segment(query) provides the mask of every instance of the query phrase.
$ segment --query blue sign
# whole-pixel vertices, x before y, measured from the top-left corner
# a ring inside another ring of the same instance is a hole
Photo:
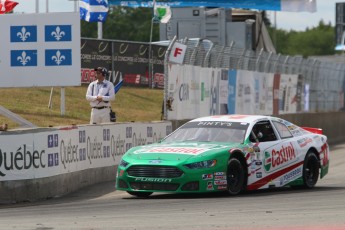
[[[210,0],[206,1],[196,0],[167,0],[165,1],[157,1],[155,5],[162,5],[174,7],[190,7],[196,6],[211,7],[234,8],[256,9],[263,10],[281,10],[281,0]],[[129,1],[117,0],[108,0],[108,5],[118,5],[132,7],[153,7],[153,1],[147,0],[139,0],[135,1],[127,0]]]
[[[45,50],[45,65],[48,66],[61,66],[72,65],[72,50],[70,49],[47,49],[49,50]]]
[[[48,42],[55,42],[72,41],[71,26],[72,25],[46,25],[45,28],[45,41]]]
[[[16,67],[22,67],[33,66],[37,66],[37,50],[11,50],[11,66]]]
[[[21,42],[19,43],[28,42],[37,42],[37,26],[11,26],[10,29],[10,42]]]
[[[236,94],[237,76],[237,71],[235,70],[231,70],[227,73],[229,74],[228,83],[228,90],[229,88],[228,95],[228,114],[232,114],[236,113]]]
[[[210,7],[231,8],[254,9],[261,10],[280,11],[303,12],[301,11],[312,12],[316,12],[316,0],[298,0],[294,1],[284,0],[206,0],[167,0],[161,1],[139,0],[135,1],[129,0],[108,0],[108,5],[117,5],[131,7],[148,7],[153,8],[153,5],[159,6],[182,7]]]

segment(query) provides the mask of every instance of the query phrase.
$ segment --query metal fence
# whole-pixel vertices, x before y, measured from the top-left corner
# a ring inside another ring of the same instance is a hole
[[[326,62],[315,59],[308,58],[304,58],[300,56],[287,56],[270,52],[246,50],[232,45],[227,47],[214,44],[208,40],[195,40],[183,39],[182,43],[187,45],[187,49],[183,64],[205,67],[245,70],[270,73],[293,74],[298,74],[302,76],[302,85],[309,88],[309,112],[320,112],[337,111],[344,108],[344,83],[345,63],[340,63]]]

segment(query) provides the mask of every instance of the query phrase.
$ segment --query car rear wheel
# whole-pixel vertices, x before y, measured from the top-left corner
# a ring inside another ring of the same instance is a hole
[[[229,161],[227,171],[227,175],[228,193],[231,195],[236,195],[240,193],[244,187],[245,177],[245,171],[243,167],[243,166],[239,160],[235,158],[231,158]]]
[[[127,191],[127,193],[129,193],[131,195],[136,196],[141,198],[145,198],[151,195],[153,192],[139,192]]]
[[[305,158],[303,168],[303,179],[304,187],[307,188],[313,188],[316,184],[318,180],[319,174],[319,168],[320,168],[318,159],[315,153],[313,152],[308,152]]]

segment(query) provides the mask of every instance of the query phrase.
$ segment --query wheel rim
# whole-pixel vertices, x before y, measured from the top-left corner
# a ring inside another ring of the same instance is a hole
[[[239,177],[238,168],[236,168],[236,171],[233,166],[229,169],[228,180],[228,182],[231,187],[237,187],[239,182]]]

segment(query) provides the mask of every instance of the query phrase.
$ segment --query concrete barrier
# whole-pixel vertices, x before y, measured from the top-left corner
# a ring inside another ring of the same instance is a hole
[[[131,147],[153,143],[161,139],[171,132],[171,122],[165,121],[157,122],[135,123],[113,123],[98,125],[84,125],[67,127],[37,128],[0,132],[0,203],[7,203],[32,201],[62,196],[93,184],[108,181],[115,181],[117,166],[123,154]]]

